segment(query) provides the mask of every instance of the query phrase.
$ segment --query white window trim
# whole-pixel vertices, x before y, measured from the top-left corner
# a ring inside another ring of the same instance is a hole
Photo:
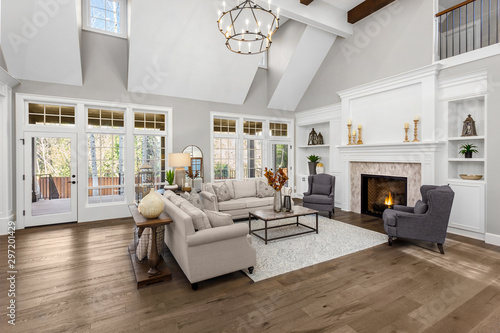
[[[233,138],[237,140],[236,145],[236,180],[244,180],[243,169],[243,139],[263,140],[263,169],[271,162],[270,146],[273,144],[289,144],[289,166],[290,170],[289,181],[289,187],[294,187],[294,155],[293,151],[294,139],[294,119],[285,120],[282,118],[241,114],[236,114],[211,111],[210,116],[210,176],[211,182],[222,182],[226,180],[214,180],[214,152],[213,143],[215,138]],[[237,120],[236,125],[236,134],[218,134],[213,132],[214,124],[214,118],[232,119]],[[263,135],[257,136],[243,134],[243,121],[259,121],[263,122]],[[269,134],[269,122],[284,123],[288,124],[288,136],[284,137],[274,137]]]
[[[120,21],[121,31],[120,33],[116,33],[105,30],[98,29],[91,27],[90,20],[91,20],[90,13],[90,0],[82,0],[82,29],[89,31],[103,34],[116,37],[127,39],[128,33],[128,15],[127,0],[112,0],[120,3],[121,12],[120,13]]]

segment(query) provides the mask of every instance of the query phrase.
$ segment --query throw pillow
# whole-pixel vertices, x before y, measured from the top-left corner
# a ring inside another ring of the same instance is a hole
[[[231,215],[226,213],[214,211],[206,210],[204,210],[204,212],[207,216],[209,220],[211,225],[213,228],[217,227],[230,225],[234,224],[233,220]]]
[[[142,234],[139,239],[136,249],[136,256],[138,261],[144,260],[147,256],[151,248],[151,241],[152,237],[151,232],[152,228],[145,228]],[[156,237],[157,251],[160,255],[163,251],[164,237],[164,226],[159,226],[161,227],[156,228]]]
[[[202,190],[210,193],[215,194],[215,192],[213,188],[212,184],[203,184],[202,186]]]
[[[237,199],[247,197],[255,197],[257,196],[257,192],[256,183],[254,180],[250,180],[246,181],[233,181],[234,192],[235,194],[235,199]]]
[[[261,180],[258,184],[258,196],[259,198],[270,197],[274,196],[275,190],[266,182]]]
[[[192,191],[188,199],[187,200],[195,207],[199,209],[203,209],[204,207],[199,194],[194,191]]]
[[[312,194],[326,195],[330,195],[331,191],[331,185],[321,184],[313,183],[312,186]]]
[[[228,180],[226,181],[225,182],[226,186],[227,184],[229,194],[231,199],[235,199],[234,187],[233,186],[233,181]]]
[[[228,185],[225,183],[223,183],[223,184],[216,188],[215,190],[218,201],[219,202],[227,201],[231,199],[231,194],[230,196]]]
[[[424,214],[426,213],[428,209],[428,205],[422,201],[420,200],[418,200],[415,205],[414,209],[414,213],[417,214]]]
[[[198,231],[211,228],[211,226],[207,216],[204,212],[190,204],[190,203],[186,201],[182,203],[180,207],[185,213],[191,217],[193,223],[194,229]]]

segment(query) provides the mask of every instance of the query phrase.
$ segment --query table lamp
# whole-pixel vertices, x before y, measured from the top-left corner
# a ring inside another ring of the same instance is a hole
[[[189,153],[169,153],[169,167],[175,167],[175,182],[178,186],[179,189],[182,189],[184,185],[184,181],[186,173],[184,167],[188,167],[191,166],[191,157]]]

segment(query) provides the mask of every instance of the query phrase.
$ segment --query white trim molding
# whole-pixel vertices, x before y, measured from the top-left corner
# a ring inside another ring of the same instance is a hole
[[[497,245],[495,246],[500,246],[500,235],[490,233],[486,233],[485,236],[485,242],[488,244]]]

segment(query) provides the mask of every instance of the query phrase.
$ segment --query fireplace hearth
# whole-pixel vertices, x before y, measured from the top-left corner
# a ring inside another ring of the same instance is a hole
[[[361,174],[361,213],[373,216],[381,217],[385,209],[391,208],[395,205],[407,205],[407,177],[397,177],[381,175],[375,175]]]

